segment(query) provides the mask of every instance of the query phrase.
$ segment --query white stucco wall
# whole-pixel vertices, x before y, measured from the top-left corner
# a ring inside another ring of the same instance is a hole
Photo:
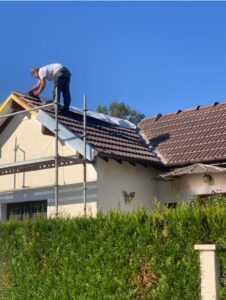
[[[158,181],[157,187],[157,191],[159,200],[163,203],[180,202],[185,202],[189,200],[192,196],[197,195],[208,195],[214,192],[219,193],[226,193],[226,174],[222,173],[223,174],[219,173],[215,174],[211,174],[213,180],[209,183],[204,181],[203,174],[184,175],[180,177],[176,177],[171,181],[166,182],[162,181]]]
[[[15,142],[24,152],[17,150],[17,157],[16,161],[23,161],[25,152],[25,159],[28,160],[45,157],[54,156],[55,146],[55,137],[41,134],[41,124],[28,114],[25,116],[19,115],[12,120],[1,134],[0,137],[0,164],[13,163],[15,159]],[[16,174],[0,176],[0,198],[7,191],[33,190],[38,192],[41,187],[45,186],[46,190],[54,185],[55,181],[55,168],[50,169],[40,170]],[[70,185],[79,186],[83,181],[83,164],[68,166],[59,168],[59,184],[66,187]],[[81,215],[83,214],[82,195],[83,194],[75,196],[80,198],[73,201],[74,194],[71,191],[70,196],[65,188],[61,194],[59,210],[70,216]],[[76,151],[65,144],[59,142],[59,154],[63,156],[71,155],[75,155]],[[96,182],[97,176],[95,168],[92,164],[87,164],[87,182]],[[53,214],[53,195],[48,197],[49,196],[44,194],[40,196],[40,200],[48,200],[49,205],[48,210],[48,215]],[[90,199],[89,200],[87,212],[93,215],[96,215],[96,198]],[[3,204],[1,212],[2,218],[5,216],[4,206]],[[21,202],[23,202],[25,196],[21,194]],[[78,187],[82,193],[82,186]],[[0,201],[4,202],[4,199]],[[35,199],[30,199],[31,201]]]
[[[97,175],[98,173],[97,182],[98,209],[104,213],[110,210],[121,210],[126,212],[135,210],[141,206],[151,210],[153,206],[153,197],[155,197],[157,192],[156,187],[156,182],[151,179],[155,176],[156,172],[153,168],[149,167],[145,168],[144,166],[137,164],[134,166],[126,162],[119,163],[111,159],[107,162],[98,157],[96,165]],[[126,191],[128,194],[135,191],[135,196],[131,203],[126,205],[122,191]]]

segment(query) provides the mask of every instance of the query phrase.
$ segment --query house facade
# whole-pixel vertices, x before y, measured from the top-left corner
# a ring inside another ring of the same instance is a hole
[[[54,158],[55,152],[55,133],[54,108],[48,108],[31,112],[26,110],[42,105],[37,100],[18,93],[12,93],[3,103],[0,109],[0,116],[21,110],[23,113],[14,116],[0,119],[1,132],[0,139],[1,152],[0,157],[0,194],[1,220],[35,217],[40,214],[49,217],[55,214],[55,196],[54,192],[55,178]],[[158,161],[157,156],[150,153],[148,147],[140,137],[134,127],[116,125],[87,115],[87,205],[86,210],[88,215],[96,215],[97,211],[107,212],[112,209],[132,210],[142,205],[151,210],[152,206],[150,199],[155,195],[155,183],[150,181],[150,177],[157,171],[148,163],[152,160],[154,164]],[[72,161],[67,161],[59,167],[59,214],[67,216],[82,216],[84,211],[83,196],[83,160],[73,162],[74,157],[83,156],[84,147],[83,142],[83,117],[80,112],[72,111],[68,113],[61,112],[59,116],[59,157],[72,158]],[[24,162],[32,164],[28,171]],[[135,192],[134,201],[128,196]]]
[[[90,112],[87,113],[87,143],[86,152],[87,196],[86,211],[88,215],[95,216],[98,211],[105,213],[111,210],[122,210],[127,212],[142,207],[152,210],[153,206],[153,199],[157,198],[161,203],[170,205],[180,201],[186,201],[193,195],[205,196],[215,192],[226,193],[225,181],[226,177],[224,166],[226,155],[226,135],[224,139],[224,127],[226,127],[226,103],[222,103],[211,106],[197,108],[186,111],[143,119],[137,127],[129,122]],[[54,192],[55,178],[55,167],[54,163],[55,149],[55,123],[54,106],[38,108],[43,105],[39,100],[19,93],[14,92],[0,105],[0,220],[34,218],[40,215],[50,217],[55,215],[55,196]],[[82,112],[73,108],[68,112],[60,111],[59,116],[59,210],[60,214],[66,216],[82,216],[84,212],[83,185],[84,181],[84,168],[83,119]],[[12,116],[2,117],[7,114],[20,111],[20,113]],[[38,110],[27,111],[34,108]]]
[[[159,114],[155,116],[143,119],[139,125],[143,136],[152,147],[164,165],[160,178],[164,179],[158,182],[158,196],[162,203],[169,203],[186,201],[194,195],[198,195],[201,197],[206,197],[214,192],[223,194],[226,193],[226,175],[225,171],[226,159],[226,134],[225,130],[226,124],[226,101],[220,103],[216,102],[212,104],[204,106],[198,106],[185,110],[179,110],[176,112],[163,115]]]

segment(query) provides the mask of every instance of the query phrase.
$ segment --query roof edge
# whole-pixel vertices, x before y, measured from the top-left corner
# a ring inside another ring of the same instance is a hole
[[[84,156],[84,141],[77,135],[73,133],[64,126],[59,122],[59,138],[66,144],[74,149]],[[37,122],[38,121],[52,132],[55,134],[55,119],[50,116],[45,112],[41,110],[40,109],[36,117]],[[87,144],[86,147],[86,157],[89,161],[93,161],[94,157],[98,155],[98,153],[91,145]]]
[[[199,110],[203,108],[205,108],[212,107],[217,105],[226,104],[226,100],[221,100],[223,101],[215,101],[211,104],[203,105],[198,105],[193,107],[182,109],[178,109],[177,111],[164,113],[165,114],[159,113],[158,113],[154,115],[147,117],[143,118],[138,124],[139,127],[139,124],[143,123],[143,121],[149,120],[153,120],[157,121],[162,119],[160,118],[166,116],[174,115],[178,114],[182,112],[187,112],[192,111]]]

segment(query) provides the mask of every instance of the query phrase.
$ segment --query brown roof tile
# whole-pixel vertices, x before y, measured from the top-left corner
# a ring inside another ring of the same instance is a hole
[[[226,161],[226,101],[218,104],[205,106],[200,106],[192,109],[186,110],[176,113],[172,113],[156,117],[145,118],[138,125],[150,143],[164,159],[166,165],[171,166],[191,164],[197,162]]]
[[[91,146],[98,151],[98,155],[103,157],[134,162],[156,165],[162,164],[155,154],[151,152],[143,138],[139,135],[138,129],[125,128],[115,125],[87,116],[87,141]],[[59,122],[73,132],[82,138],[83,130],[83,117],[81,114],[70,111],[71,112],[59,112]],[[15,93],[16,96],[32,106],[40,106],[41,102],[32,97],[17,93]],[[54,118],[54,108],[45,108],[44,111]]]

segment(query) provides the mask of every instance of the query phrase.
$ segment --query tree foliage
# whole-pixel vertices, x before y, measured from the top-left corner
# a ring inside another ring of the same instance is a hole
[[[127,119],[134,123],[138,123],[139,121],[145,117],[145,115],[131,108],[130,107],[130,106],[122,102],[115,102],[117,101],[110,103],[109,107],[99,105],[97,108],[97,112],[100,113],[107,114],[111,116],[123,119]]]
[[[107,106],[104,106],[98,105],[97,110],[98,113],[107,114],[108,114],[108,110]]]

